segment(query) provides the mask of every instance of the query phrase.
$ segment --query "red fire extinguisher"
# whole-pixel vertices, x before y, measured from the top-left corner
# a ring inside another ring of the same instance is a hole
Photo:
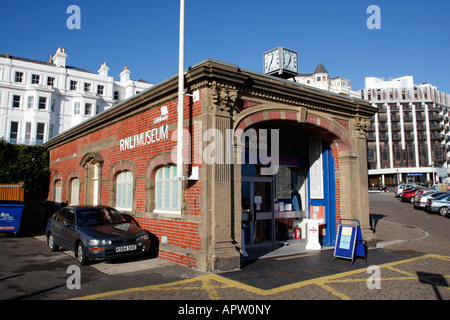
[[[300,230],[299,226],[296,226],[294,230],[294,238],[296,239],[300,239],[301,237],[301,228]]]

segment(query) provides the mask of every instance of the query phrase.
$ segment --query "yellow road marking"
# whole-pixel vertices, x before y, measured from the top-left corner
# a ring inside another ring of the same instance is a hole
[[[334,295],[335,295],[343,300],[352,300],[349,297],[340,292],[329,286],[324,283],[319,283],[321,282],[315,284],[319,285],[318,286],[328,291]]]
[[[215,288],[234,288],[244,290],[257,295],[266,296],[275,294],[312,285],[316,285],[344,300],[349,300],[350,298],[344,294],[327,285],[333,283],[346,283],[367,281],[367,279],[341,279],[360,273],[366,273],[367,268],[362,268],[354,270],[307,280],[278,287],[270,289],[262,289],[252,286],[214,274],[207,274],[197,277],[165,284],[153,285],[112,291],[75,298],[71,300],[84,300],[99,299],[112,296],[138,292],[153,291],[178,290],[206,290],[210,299],[215,300],[221,299]],[[450,261],[450,257],[432,254],[427,254],[422,256],[383,264],[378,266],[381,269],[386,268],[407,275],[406,277],[401,277],[379,278],[383,281],[417,280],[417,276],[411,273],[393,267],[395,266],[426,259],[434,258],[446,261]],[[198,282],[202,285],[197,286],[183,287],[183,285]],[[211,280],[213,280],[226,286],[219,286],[211,284]],[[450,278],[450,275],[442,275],[446,278]]]

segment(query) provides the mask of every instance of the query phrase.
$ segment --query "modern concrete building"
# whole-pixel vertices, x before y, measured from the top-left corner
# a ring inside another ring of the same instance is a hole
[[[403,181],[411,181],[425,183],[433,183],[437,180],[441,181],[447,177],[449,165],[449,157],[450,129],[449,125],[450,95],[438,90],[436,86],[426,83],[415,85],[412,75],[388,80],[372,77],[365,78],[365,89],[361,90],[361,98],[368,100],[379,112],[372,116],[368,134],[368,150],[369,184],[375,186],[384,185],[391,186]]]
[[[127,99],[152,85],[142,80],[136,81],[130,78],[131,73],[126,66],[120,75],[120,81],[116,81],[108,73],[109,69],[106,62],[101,65],[97,73],[66,65],[68,55],[64,48],[59,48],[49,61],[45,62],[12,56],[8,54],[0,54],[0,138],[13,143],[26,144],[40,144],[82,122],[108,109],[119,102]]]

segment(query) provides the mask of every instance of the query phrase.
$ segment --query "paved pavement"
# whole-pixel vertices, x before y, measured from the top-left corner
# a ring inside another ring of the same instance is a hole
[[[204,273],[159,259],[140,259],[115,263],[98,263],[81,267],[82,290],[70,290],[65,286],[68,279],[67,266],[77,263],[68,256],[69,252],[48,252],[43,236],[19,238],[2,237],[0,244],[0,299],[41,299],[45,300],[64,299],[93,300],[146,300],[147,308],[167,306],[168,314],[177,314],[206,311],[230,315],[231,310],[225,308],[231,304],[264,308],[271,307],[270,316],[276,315],[275,310],[286,312],[303,299],[309,305],[314,300],[372,300],[450,300],[450,250],[448,232],[450,225],[450,219],[412,209],[410,204],[400,202],[390,194],[370,194],[370,210],[374,223],[374,232],[379,241],[378,247],[367,251],[367,260],[359,258],[353,263],[345,259],[334,260],[333,249],[247,261],[240,271],[226,273]],[[288,252],[289,248],[283,247],[282,251]],[[194,305],[200,309],[189,309]],[[213,310],[209,306],[218,307]]]
[[[75,299],[86,300],[174,300],[178,301],[245,300],[450,300],[450,288],[448,284],[450,276],[450,249],[447,242],[442,243],[450,225],[450,219],[434,216],[429,218],[439,222],[439,229],[429,232],[414,224],[415,219],[420,219],[422,226],[425,212],[409,212],[408,205],[392,199],[392,194],[371,195],[371,212],[377,237],[380,241],[377,248],[371,249],[367,252],[367,261],[358,258],[353,265],[349,260],[341,259],[334,260],[333,250],[328,250],[274,258],[248,261],[240,271],[219,274],[209,273],[199,273],[180,281],[143,286],[78,297]],[[396,221],[397,217],[388,212],[403,209],[409,217],[408,226]],[[188,312],[188,304],[179,312]]]

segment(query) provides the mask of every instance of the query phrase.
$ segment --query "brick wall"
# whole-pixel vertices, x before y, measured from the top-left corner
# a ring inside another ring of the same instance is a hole
[[[168,120],[155,124],[153,119],[160,116],[161,105],[148,110],[144,110],[129,118],[117,122],[65,144],[50,151],[51,171],[51,182],[48,198],[53,201],[55,180],[61,180],[63,184],[62,197],[63,202],[68,201],[70,179],[77,176],[80,180],[80,205],[85,204],[85,170],[80,164],[85,154],[94,152],[101,155],[103,162],[101,180],[101,195],[100,200],[102,205],[110,205],[111,188],[115,175],[124,170],[132,171],[135,183],[133,200],[135,204],[133,210],[140,217],[136,218],[142,227],[157,236],[160,242],[162,236],[167,236],[167,245],[195,251],[201,249],[198,222],[186,222],[184,218],[178,214],[173,217],[154,219],[150,218],[151,213],[144,211],[147,199],[146,176],[154,176],[147,172],[150,159],[154,156],[163,152],[176,151],[177,100],[162,104],[168,108]],[[142,133],[154,128],[159,128],[165,124],[169,125],[169,138],[164,140],[141,146],[120,151],[120,140]],[[185,197],[187,204],[187,215],[197,216],[201,214],[199,206],[198,197],[201,193],[201,181],[189,181],[185,193]],[[191,136],[185,136],[184,143],[184,154],[188,157],[190,144],[198,144],[201,139],[201,123],[192,123],[184,128]],[[160,250],[159,257],[190,266],[195,266],[195,258],[190,255]],[[194,118],[200,115],[201,107],[200,101],[192,103],[190,96],[185,96],[185,119]],[[201,155],[194,151],[188,159],[192,164],[187,166],[189,171],[192,165],[201,166]]]

